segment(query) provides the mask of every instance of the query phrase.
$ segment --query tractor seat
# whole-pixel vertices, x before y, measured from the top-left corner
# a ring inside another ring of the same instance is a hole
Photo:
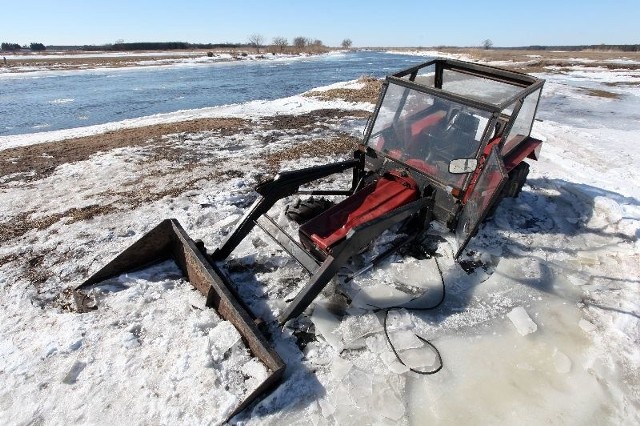
[[[462,158],[469,158],[474,156],[479,146],[479,142],[475,138],[479,125],[479,119],[470,113],[459,111],[453,116],[443,134],[442,141],[443,146],[448,147],[449,159]]]
[[[304,246],[320,259],[324,259],[331,253],[332,249],[344,239],[351,229],[377,218],[418,198],[419,192],[416,182],[410,177],[404,177],[394,173],[388,173],[377,181],[365,187],[351,196],[312,219],[299,228],[300,239]]]

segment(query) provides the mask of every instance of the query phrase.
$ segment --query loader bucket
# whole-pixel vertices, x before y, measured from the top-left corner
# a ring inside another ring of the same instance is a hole
[[[285,366],[278,354],[270,348],[266,340],[260,332],[250,312],[235,294],[231,287],[227,284],[228,280],[224,274],[214,263],[207,260],[206,251],[201,245],[200,249],[188,235],[176,219],[166,219],[132,245],[75,289],[74,296],[79,312],[85,312],[96,307],[88,307],[89,298],[85,291],[98,283],[126,272],[144,268],[165,260],[173,259],[182,271],[188,281],[206,297],[206,306],[216,309],[220,316],[234,325],[253,354],[266,366],[270,373],[264,382],[260,385],[240,403],[227,419],[235,416],[260,396],[268,391],[281,379]]]

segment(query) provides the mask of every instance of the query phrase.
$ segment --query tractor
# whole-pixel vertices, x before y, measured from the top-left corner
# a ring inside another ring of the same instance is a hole
[[[397,229],[405,236],[399,244],[393,244],[391,251],[412,240],[435,221],[454,233],[458,245],[455,259],[460,256],[484,219],[504,197],[517,197],[530,170],[525,158],[537,160],[542,142],[530,135],[545,80],[520,73],[479,64],[447,59],[434,59],[386,77],[375,109],[366,125],[363,139],[350,160],[280,173],[255,187],[258,197],[220,246],[210,252],[201,242],[192,240],[175,219],[167,219],[96,273],[76,289],[76,300],[81,311],[92,307],[84,290],[110,277],[172,257],[188,278],[207,298],[207,304],[231,320],[248,342],[251,349],[275,372],[264,388],[281,376],[283,364],[267,345],[256,325],[257,320],[236,292],[222,265],[242,240],[257,226],[271,237],[310,274],[306,283],[277,319],[282,324],[301,315],[330,281],[353,256],[362,252],[386,230]],[[268,213],[276,202],[288,196],[344,196],[343,200],[333,205],[303,200],[288,207],[286,214],[300,223],[296,236],[289,233]],[[336,190],[302,190],[319,179],[352,170],[350,188]]]

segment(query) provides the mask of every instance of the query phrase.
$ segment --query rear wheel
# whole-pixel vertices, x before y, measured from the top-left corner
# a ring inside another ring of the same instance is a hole
[[[529,164],[523,161],[509,172],[508,179],[494,203],[490,208],[486,217],[488,218],[492,217],[503,198],[509,197],[510,198],[516,198],[521,191],[526,181],[529,171]]]
[[[502,191],[501,196],[502,198],[507,197],[514,198],[518,196],[522,189],[527,178],[529,171],[529,164],[525,162],[522,162],[509,173],[509,178]]]

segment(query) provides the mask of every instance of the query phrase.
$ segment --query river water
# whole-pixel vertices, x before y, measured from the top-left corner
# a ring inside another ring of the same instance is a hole
[[[425,61],[424,57],[376,52],[339,53],[303,58],[202,64],[197,63],[158,67],[144,67],[72,71],[51,71],[5,75],[0,78],[0,136],[14,135],[80,127],[163,113],[258,100],[269,100],[294,95],[313,88],[341,81],[355,79],[364,74],[380,77]]]

